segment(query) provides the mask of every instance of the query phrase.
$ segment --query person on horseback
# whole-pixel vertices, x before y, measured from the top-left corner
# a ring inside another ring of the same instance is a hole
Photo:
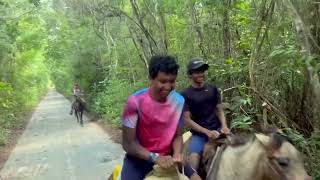
[[[184,111],[183,115],[186,125],[190,127],[192,135],[190,144],[188,148],[189,156],[189,160],[192,167],[196,170],[198,170],[201,158],[205,145],[210,139],[219,137],[220,133],[224,133],[228,134],[230,131],[227,125],[226,120],[222,106],[221,101],[220,93],[218,88],[205,82],[205,73],[208,69],[209,65],[204,62],[202,58],[192,58],[187,66],[187,73],[191,80],[192,81],[190,86],[184,90],[181,93],[185,99]]]
[[[80,95],[81,91],[78,83],[74,83],[73,88],[72,95],[73,93],[73,100],[71,104],[71,106],[70,115],[74,114],[73,113],[74,107],[75,101],[76,103],[77,98],[80,98]]]
[[[183,97],[174,90],[179,66],[176,62],[174,57],[170,56],[153,56],[150,61],[149,66],[149,77],[150,87],[139,91],[129,96],[125,106],[122,118],[123,141],[122,146],[126,152],[121,173],[121,180],[141,180],[145,178],[148,173],[152,171],[154,164],[159,165],[162,169],[170,168],[177,163],[182,163],[183,159],[183,142],[182,138],[183,128],[183,124],[182,113],[184,101]],[[196,172],[192,169],[190,165],[186,164],[184,168],[187,176],[191,179],[200,179]]]

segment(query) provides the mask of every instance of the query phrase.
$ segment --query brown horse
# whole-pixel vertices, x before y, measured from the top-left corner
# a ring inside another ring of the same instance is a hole
[[[74,113],[77,119],[77,122],[80,123],[81,126],[83,126],[83,115],[84,107],[85,109],[84,103],[81,99],[80,97],[76,96],[75,101],[73,105],[73,108],[75,113]]]
[[[226,145],[225,143],[216,153],[215,148],[216,144],[207,144],[203,156],[204,161],[205,159],[204,168],[207,173],[206,179],[209,180],[311,180],[311,177],[307,175],[303,163],[301,156],[297,149],[282,136],[277,133],[272,133],[268,135],[260,134],[256,134],[250,137],[245,142],[235,143],[240,141],[233,141],[231,137]]]

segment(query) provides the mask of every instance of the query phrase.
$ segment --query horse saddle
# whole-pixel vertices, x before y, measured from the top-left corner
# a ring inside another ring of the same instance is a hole
[[[188,177],[183,174],[185,173],[180,173],[177,166],[174,166],[170,168],[166,169],[164,169],[157,165],[154,165],[153,168],[153,170],[146,176],[144,180],[189,180],[189,178]]]

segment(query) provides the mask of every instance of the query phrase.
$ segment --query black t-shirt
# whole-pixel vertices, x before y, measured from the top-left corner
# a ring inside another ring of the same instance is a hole
[[[221,98],[219,90],[214,86],[207,84],[206,84],[201,88],[195,88],[191,86],[186,89],[182,92],[182,94],[185,99],[184,111],[190,111],[192,120],[201,126],[210,130],[214,130],[218,129],[221,125],[221,124],[217,115],[216,109],[217,105],[221,103]],[[196,132],[192,130],[190,131],[194,134],[197,134],[202,135],[204,134]]]

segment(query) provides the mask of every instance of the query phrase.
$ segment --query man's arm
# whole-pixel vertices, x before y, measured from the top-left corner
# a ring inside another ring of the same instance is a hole
[[[175,161],[180,162],[182,161],[183,143],[183,139],[182,137],[183,131],[183,127],[178,127],[176,131],[175,137],[173,141],[173,157]]]
[[[137,132],[136,128],[138,120],[138,104],[135,98],[136,97],[130,96],[128,99],[123,112],[122,123],[123,124],[122,129],[122,139],[123,141],[122,146],[125,151],[130,155],[144,160],[149,160],[149,158],[150,152],[144,148],[138,143],[136,134]]]
[[[136,128],[130,128],[123,126],[123,148],[128,154],[143,160],[150,160],[150,152],[144,148],[137,142],[136,137]],[[172,157],[170,156],[162,156],[160,155],[155,161],[154,163],[159,165],[159,166],[163,168],[167,168],[171,167],[174,163],[174,161]]]
[[[185,111],[184,114],[183,114],[186,125],[190,127],[192,130],[205,134],[210,138],[215,137],[215,138],[219,136],[219,133],[216,131],[211,131],[201,126],[195,122],[191,119],[191,115],[190,111]]]
[[[226,120],[223,109],[223,105],[221,103],[217,105],[216,109],[218,118],[219,118],[221,124],[222,132],[226,133],[226,134],[230,133],[230,129],[229,131],[226,121]]]
[[[129,128],[125,126],[123,126],[122,131],[123,131],[122,135],[123,133],[122,139],[123,137],[123,142],[122,144],[123,148],[128,154],[138,158],[140,159],[149,160],[149,154],[151,153],[144,148],[137,142],[136,135],[136,128]]]
[[[202,133],[207,134],[205,133],[209,130],[205,128],[204,128],[195,122],[191,119],[191,115],[190,111],[185,111],[183,115],[184,115],[184,119],[187,126],[189,126],[192,130]]]

